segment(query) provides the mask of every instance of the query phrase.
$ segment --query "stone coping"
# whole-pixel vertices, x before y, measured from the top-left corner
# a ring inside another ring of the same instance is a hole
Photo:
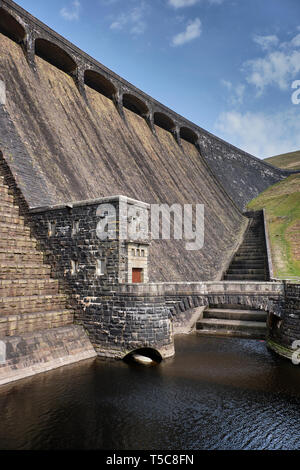
[[[148,209],[150,208],[150,204],[131,198],[127,197],[123,195],[117,195],[115,196],[110,196],[88,200],[78,201],[62,204],[30,208],[29,211],[31,213],[37,213],[50,211],[70,209],[78,207],[86,206],[90,206],[100,204],[115,202],[123,203],[127,203],[131,205],[135,205],[142,208]]]
[[[205,295],[213,293],[237,293],[241,295],[249,293],[253,294],[257,293],[261,295],[277,294],[282,296],[284,293],[284,282],[278,282],[232,281],[204,281],[202,282],[172,282],[160,283],[138,284],[120,284],[118,287],[118,294],[132,294],[141,295],[145,294],[160,295],[178,295],[187,294],[185,295],[196,294]]]
[[[266,211],[264,207],[262,212],[263,214],[264,228],[266,245],[268,262],[269,276],[271,280],[275,280],[274,275],[273,263],[272,256],[271,245],[269,231],[268,227]]]

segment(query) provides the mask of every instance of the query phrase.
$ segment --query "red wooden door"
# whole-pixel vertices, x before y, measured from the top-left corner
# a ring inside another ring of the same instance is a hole
[[[142,283],[142,275],[143,269],[141,268],[133,268],[132,271],[132,282],[135,283]]]

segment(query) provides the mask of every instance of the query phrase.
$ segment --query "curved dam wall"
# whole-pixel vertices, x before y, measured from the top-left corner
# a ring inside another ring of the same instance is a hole
[[[209,135],[202,135],[199,142],[202,156],[205,158],[209,166],[222,184],[226,191],[233,199],[243,212],[246,208],[247,204],[253,199],[270,186],[280,181],[295,172],[286,171],[276,168],[271,165],[229,145],[217,140]]]
[[[205,242],[202,250],[186,252],[182,241],[163,241],[153,242],[150,251],[149,280],[161,281],[206,280],[220,277],[245,229],[247,221],[214,177],[201,157],[195,145],[182,139],[180,146],[172,133],[155,125],[156,136],[151,130],[145,119],[128,109],[123,108],[124,118],[120,115],[113,101],[89,87],[85,86],[86,100],[78,90],[72,77],[40,58],[36,56],[36,72],[30,67],[20,46],[2,34],[0,40],[1,63],[0,68],[0,79],[6,83],[6,106],[1,106],[1,150],[30,208],[91,199],[118,194],[124,195],[150,203],[205,204]]]

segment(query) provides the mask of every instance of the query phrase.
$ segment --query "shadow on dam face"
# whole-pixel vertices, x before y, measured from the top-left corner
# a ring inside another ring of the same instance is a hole
[[[162,362],[162,357],[160,353],[156,350],[152,348],[141,348],[132,351],[123,358],[123,361],[128,364],[137,363],[143,365],[153,365],[151,366],[158,364]]]

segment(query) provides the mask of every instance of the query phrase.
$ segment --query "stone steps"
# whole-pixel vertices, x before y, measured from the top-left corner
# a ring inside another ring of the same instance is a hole
[[[47,295],[56,294],[58,291],[58,282],[57,280],[46,278],[48,279],[36,279],[4,280],[0,280],[0,296],[2,297],[6,296],[11,297],[24,296]]]
[[[225,337],[229,337],[247,339],[265,340],[266,336],[266,332],[258,331],[254,331],[249,332],[248,330],[239,330],[239,331],[232,329],[225,328],[223,329],[215,329],[211,328],[204,328],[200,330],[196,330],[196,334],[199,336],[220,337],[224,338]]]
[[[55,309],[57,310],[65,308],[67,299],[65,294],[55,294],[45,295],[25,296],[9,297],[5,297],[0,300],[0,315],[20,314],[36,312],[43,310],[44,311],[49,311]]]
[[[257,240],[249,242],[248,240],[245,241],[242,246],[244,248],[257,248],[258,246],[258,242],[259,244],[261,240],[259,237]]]
[[[0,187],[0,201],[3,195],[4,196],[9,195],[9,187],[5,185],[3,181],[2,180]]]
[[[266,337],[267,329],[266,324],[262,322],[258,321],[246,321],[226,319],[204,319],[197,322],[196,330],[197,334],[202,335],[207,335],[216,336],[214,335],[237,337],[245,337],[253,339],[263,339]]]
[[[30,228],[25,226],[21,224],[7,223],[1,223],[0,221],[1,225],[1,232],[2,232],[1,236],[4,237],[5,235],[10,236],[14,234],[20,235],[26,237],[30,237],[31,233],[31,232]]]
[[[37,331],[46,329],[57,328],[68,325],[73,323],[74,315],[71,310],[63,309],[56,311],[46,311],[17,315],[11,315],[7,316],[0,314],[0,337],[15,336],[33,331]]]
[[[15,248],[20,249],[20,248],[25,249],[36,249],[37,245],[37,241],[33,238],[29,239],[28,237],[22,236],[17,236],[13,234],[10,238],[0,238],[0,249],[4,250],[7,249],[11,249]]]
[[[233,281],[244,281],[248,280],[253,281],[265,281],[265,276],[263,275],[244,274],[242,274],[238,275],[230,274],[226,274],[224,278],[224,280]]]
[[[9,252],[5,253],[0,251],[0,263],[3,264],[5,262],[9,264],[16,264],[18,265],[23,264],[25,267],[27,264],[36,263],[43,263],[44,256],[43,254],[38,252],[22,253],[15,253]]]
[[[68,300],[66,295],[59,293],[59,281],[51,279],[51,267],[44,263],[44,254],[37,248],[38,242],[31,235],[30,227],[26,225],[26,219],[19,215],[19,207],[14,204],[14,199],[9,188],[3,184],[4,178],[0,175],[0,337],[22,335],[29,332],[62,327],[73,323],[73,312],[67,308]]]
[[[224,319],[208,318],[197,322],[197,326],[201,328],[205,325],[206,329],[212,326],[216,329],[224,329],[224,327],[231,330],[258,329],[261,331],[266,331],[266,326],[263,322],[257,321],[244,321],[240,320]]]
[[[21,264],[20,266],[12,266],[4,270],[0,265],[0,280],[18,279],[49,279],[51,272],[51,268],[46,265],[42,267],[38,266],[34,267],[28,267],[24,268]]]
[[[250,252],[252,253],[245,254],[247,253],[238,253],[236,254],[234,259],[233,262],[236,261],[264,261],[265,257],[256,253]]]
[[[233,274],[238,271],[241,271],[245,270],[248,272],[255,271],[253,272],[259,271],[257,272],[262,271],[264,274],[265,272],[265,266],[261,264],[258,264],[254,265],[251,263],[245,263],[241,264],[237,264],[239,265],[233,264],[232,264],[227,272],[227,274]],[[245,274],[242,272],[241,272],[241,274]]]
[[[255,310],[251,310],[251,309],[248,305],[234,304],[218,304],[216,305],[210,305],[210,306],[205,312],[215,309],[218,310],[238,310],[257,311]]]
[[[3,188],[4,187],[0,186],[0,205],[2,205],[2,203],[6,204],[8,203],[12,205],[14,205],[14,197],[7,192],[9,191],[3,192]]]
[[[237,252],[236,254],[238,254],[241,256],[245,256],[246,254],[264,257],[265,256],[265,252],[266,251],[262,250],[256,246],[257,247],[240,247]]]
[[[0,279],[28,279],[33,278],[31,279],[36,279],[40,276],[43,280],[46,277],[50,277],[51,271],[50,266],[37,264],[25,264],[27,265],[21,264],[17,265],[11,264],[12,265],[0,263]]]
[[[24,217],[17,215],[10,214],[6,214],[4,215],[0,213],[0,221],[1,227],[6,225],[13,226],[20,226],[24,227]]]
[[[212,305],[203,312],[203,317],[198,320],[196,324],[196,333],[202,335],[240,337],[255,339],[264,339],[267,332],[266,319],[267,321],[267,313],[263,311],[251,309],[249,307],[236,304],[221,304],[219,305]]]
[[[0,215],[8,217],[8,216],[17,217],[19,216],[19,210],[18,206],[16,206],[6,203],[1,202],[0,209]]]
[[[43,256],[43,252],[39,251],[35,248],[32,246],[22,246],[24,245],[19,246],[19,244],[15,243],[13,243],[8,246],[0,246],[0,255],[6,254],[17,255],[31,255],[38,254]]]
[[[205,311],[205,319],[218,319],[237,320],[248,321],[263,322],[265,323],[267,319],[267,313],[262,311],[230,309],[219,309],[211,308]]]
[[[241,268],[237,268],[231,267],[227,272],[227,274],[245,274],[256,275],[256,274],[260,275],[264,275],[265,273],[265,269],[263,268],[251,268],[251,269],[248,267]]]
[[[267,253],[266,250],[263,219],[262,214],[258,213],[251,220],[243,242],[233,258],[227,271],[224,276],[224,280],[231,281],[244,281],[248,280],[255,281],[264,281],[268,279]]]
[[[256,247],[250,248],[242,247],[244,248],[240,248],[236,254],[242,256],[246,256],[249,254],[255,255],[260,257],[264,257],[264,252]]]
[[[230,264],[232,268],[243,269],[243,268],[246,264],[248,268],[251,269],[263,269],[265,264],[263,260],[251,261],[252,260],[244,261],[237,261],[237,260]]]

